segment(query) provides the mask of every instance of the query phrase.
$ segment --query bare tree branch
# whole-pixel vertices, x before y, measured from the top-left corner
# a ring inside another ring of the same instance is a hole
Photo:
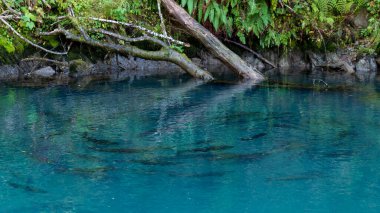
[[[118,39],[121,40],[128,42],[135,42],[146,41],[150,41],[154,43],[158,44],[164,47],[167,47],[167,45],[162,41],[158,39],[145,35],[144,35],[140,37],[133,38],[129,38],[113,32],[102,29],[90,29],[90,31],[95,32],[102,33],[102,34],[110,36]]]
[[[164,37],[165,36],[168,36],[167,33],[165,25],[163,16],[161,10],[161,0],[157,0],[157,3],[159,15],[161,23],[160,25],[163,32]],[[169,45],[170,45],[170,41],[168,40],[167,40]]]
[[[72,7],[70,7],[68,8],[69,18],[71,22],[77,30],[79,30],[85,39],[88,40],[89,38],[88,34],[87,33],[83,28],[83,27],[80,26],[76,17],[75,16],[74,9],[73,11]]]
[[[65,55],[68,53],[66,52],[58,52],[49,50],[45,48],[34,43],[23,36],[12,27],[5,19],[1,18],[0,17],[0,21],[4,23],[7,27],[21,39],[27,43],[31,45],[48,53],[58,55]]]
[[[232,41],[228,39],[225,39],[225,41],[236,45],[252,53],[258,58],[264,62],[270,65],[274,68],[276,68],[278,67],[268,60],[258,53],[247,47],[237,42]]]
[[[100,22],[116,24],[129,27],[135,28],[145,32],[148,34],[164,39],[166,39],[174,43],[184,46],[189,47],[190,45],[190,44],[182,42],[182,41],[175,40],[175,39],[169,36],[166,36],[162,34],[157,33],[144,27],[130,23],[116,21],[114,20],[105,19],[92,17],[87,18],[94,21],[100,21]]]
[[[19,16],[23,15],[22,14],[21,12],[15,10],[11,7],[10,7],[6,1],[7,0],[2,0],[3,4],[6,6],[9,11]]]
[[[34,57],[30,57],[32,58],[25,58],[20,61],[40,61],[52,63],[62,66],[67,66],[65,67],[69,66],[69,63],[68,62],[64,62],[56,60],[44,58]]]
[[[47,0],[42,0],[42,3],[49,9],[51,9],[51,6],[45,1]]]
[[[86,40],[82,37],[74,34],[67,30],[63,29],[56,29],[50,32],[43,32],[39,34],[45,36],[54,35],[58,35],[62,34],[68,39],[74,41],[101,48],[109,51],[116,52],[123,55],[130,55],[150,60],[168,61],[178,65],[191,75],[196,78],[201,79],[208,81],[215,80],[211,74],[195,65],[191,60],[174,50],[168,47],[164,47],[159,50],[155,51],[150,51],[141,49],[135,46],[133,46],[127,43],[123,45],[95,40],[91,38],[88,40]]]

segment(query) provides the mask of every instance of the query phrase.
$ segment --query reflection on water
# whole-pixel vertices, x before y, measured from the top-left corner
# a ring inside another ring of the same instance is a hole
[[[0,87],[0,205],[3,212],[35,212],[43,211],[92,212],[117,211],[140,212],[290,212],[298,211],[321,212],[378,212],[380,208],[380,184],[378,180],[380,173],[380,137],[378,130],[380,123],[380,94],[378,85],[370,85],[357,90],[314,90],[309,87],[293,89],[274,86],[255,86],[248,84],[229,85],[215,84],[203,85],[197,81],[182,79],[147,79],[130,83],[98,83],[84,89],[57,87],[40,89]]]

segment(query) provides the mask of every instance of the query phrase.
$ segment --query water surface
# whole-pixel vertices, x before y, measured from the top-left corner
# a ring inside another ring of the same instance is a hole
[[[0,212],[305,212],[380,212],[380,85],[371,84],[359,90],[334,90],[294,89],[266,86],[211,84],[203,85],[191,80],[150,78],[131,82],[107,83],[96,83],[85,88],[59,87],[35,89],[0,86]]]

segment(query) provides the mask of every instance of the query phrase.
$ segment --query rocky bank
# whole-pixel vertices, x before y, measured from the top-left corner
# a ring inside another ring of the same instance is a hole
[[[140,78],[150,76],[161,76],[168,75],[173,76],[184,75],[185,73],[181,68],[169,62],[155,61],[151,61],[133,57],[126,57],[119,55],[110,54],[103,58],[95,60],[90,60],[84,55],[68,61],[62,62],[38,60],[25,60],[21,59],[12,63],[0,64],[0,82],[20,85],[25,86],[41,86],[75,84],[83,87],[90,82],[96,80],[106,80],[115,81]],[[309,75],[316,79],[322,79],[327,82],[335,82],[339,81],[347,83],[364,82],[370,82],[376,80],[378,74],[377,70],[380,63],[380,57],[372,56],[367,55],[363,56],[350,49],[346,49],[326,53],[307,51],[293,51],[282,54],[272,50],[263,52],[260,54],[278,67],[274,68],[256,57],[255,55],[249,52],[242,52],[241,57],[269,78],[275,76],[299,76]],[[223,64],[217,59],[204,51],[200,51],[192,59],[193,62],[209,71],[218,79],[236,79],[236,76]],[[33,54],[27,58],[42,58],[37,54]]]

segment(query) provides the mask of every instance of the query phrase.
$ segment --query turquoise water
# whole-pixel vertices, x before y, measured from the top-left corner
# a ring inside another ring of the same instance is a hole
[[[203,85],[191,80],[181,79],[147,79],[130,82],[98,83],[85,88],[67,87],[57,87],[37,89],[0,86],[0,212],[334,212],[380,212],[380,85],[373,84],[359,90],[334,90],[292,89],[266,86],[209,84]]]

